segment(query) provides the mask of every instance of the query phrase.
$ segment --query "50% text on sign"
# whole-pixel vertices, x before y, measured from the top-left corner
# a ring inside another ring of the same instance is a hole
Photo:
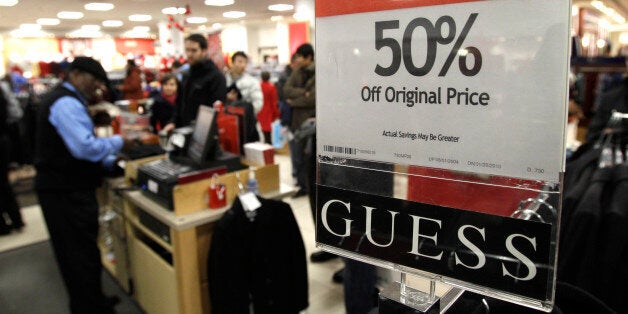
[[[431,72],[435,64],[438,45],[447,45],[455,41],[444,63],[439,72],[438,76],[446,76],[456,56],[458,56],[458,65],[461,73],[466,76],[474,76],[479,73],[482,67],[482,55],[478,48],[471,46],[461,48],[479,13],[471,13],[462,30],[456,39],[456,21],[450,15],[444,15],[437,19],[435,23],[426,18],[420,17],[414,19],[408,23],[403,34],[402,43],[392,37],[384,37],[384,30],[400,29],[399,20],[375,21],[375,47],[378,51],[385,47],[391,48],[392,56],[392,63],[387,67],[377,64],[374,72],[381,76],[392,76],[399,70],[402,60],[407,72],[415,76],[425,76]],[[419,28],[423,28],[427,35],[426,56],[425,63],[418,68],[413,60],[412,49],[413,33]],[[473,64],[469,67],[466,60],[469,54],[473,56]],[[446,24],[447,35],[443,35],[443,29]]]

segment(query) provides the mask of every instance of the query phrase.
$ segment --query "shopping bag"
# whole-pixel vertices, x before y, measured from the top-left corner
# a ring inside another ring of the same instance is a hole
[[[287,129],[283,126],[281,125],[281,121],[278,119],[271,123],[271,139],[272,145],[273,147],[278,149],[283,148],[287,141],[287,135],[286,137]]]
[[[225,184],[217,182],[218,174],[213,174],[208,191],[208,208],[213,209],[221,208],[226,206],[226,201],[227,197],[226,192],[226,188]]]

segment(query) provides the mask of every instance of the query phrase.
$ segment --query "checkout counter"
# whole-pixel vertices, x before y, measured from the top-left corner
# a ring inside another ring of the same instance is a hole
[[[127,162],[123,177],[107,178],[98,194],[101,207],[100,245],[104,267],[147,313],[153,314],[194,313],[210,313],[207,267],[208,254],[214,225],[230,207],[242,186],[246,186],[249,169],[226,173],[217,177],[203,179],[175,186],[173,190],[174,209],[167,208],[136,187],[138,167],[143,164],[165,158],[165,154]],[[266,198],[279,199],[296,193],[295,188],[279,182],[279,167],[276,163],[254,167],[260,196]],[[226,206],[214,209],[208,209],[208,189],[212,180],[226,186]]]
[[[164,156],[158,156],[135,161],[127,164],[124,178],[115,178],[107,179],[100,194],[106,195],[101,210],[115,212],[115,216],[101,225],[101,247],[104,266],[120,284],[126,292],[130,293],[143,309],[148,313],[211,313],[210,308],[207,275],[207,259],[214,225],[230,207],[239,190],[238,183],[243,184],[248,176],[248,169],[225,174],[215,179],[226,186],[227,194],[227,206],[215,209],[207,208],[206,197],[211,178],[177,186],[174,191],[175,203],[174,211],[168,209],[131,185],[137,172],[137,166]],[[296,192],[295,188],[279,182],[279,165],[258,166],[255,171],[259,186],[260,196],[265,198],[278,199],[292,195]],[[199,208],[199,204],[202,209],[190,212],[185,208]],[[106,241],[103,235],[113,238]]]

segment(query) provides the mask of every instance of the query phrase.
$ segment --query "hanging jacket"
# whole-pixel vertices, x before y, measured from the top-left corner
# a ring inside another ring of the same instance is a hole
[[[234,314],[249,313],[249,304],[252,303],[255,314],[278,314],[297,313],[308,307],[308,288],[306,258],[304,244],[290,205],[281,201],[269,200],[258,197],[262,206],[256,210],[254,220],[249,220],[238,197],[231,207],[216,224],[209,253],[208,264],[209,290],[212,312],[218,314],[225,313]]]

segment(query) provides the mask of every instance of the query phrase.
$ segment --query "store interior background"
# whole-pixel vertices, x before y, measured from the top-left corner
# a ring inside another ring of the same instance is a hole
[[[218,42],[220,51],[211,51],[214,61],[224,66],[228,54],[239,50],[248,52],[251,70],[277,67],[288,62],[292,51],[301,43],[314,40],[314,0],[212,1],[149,1],[145,0],[105,1],[114,7],[106,11],[85,10],[85,5],[90,1],[65,0],[53,2],[2,0],[0,4],[0,53],[3,59],[0,65],[0,75],[4,75],[11,66],[17,65],[25,71],[27,76],[40,77],[37,62],[59,62],[74,55],[88,55],[100,60],[107,71],[123,70],[127,58],[135,58],[141,66],[156,71],[167,69],[174,59],[184,58],[183,39],[188,33],[204,33],[210,36],[210,44]],[[58,12],[81,12],[84,17],[77,19],[58,19]],[[268,7],[277,4],[288,5],[275,10]],[[213,2],[220,4],[234,2],[229,5],[207,5]],[[3,6],[3,1],[9,4],[17,2],[14,6]],[[236,17],[226,17],[231,13]]]
[[[59,62],[74,55],[85,55],[92,56],[100,61],[113,80],[123,78],[126,59],[134,57],[139,65],[154,72],[166,71],[175,59],[184,59],[183,38],[188,33],[203,33],[209,36],[211,58],[222,68],[228,67],[229,54],[239,50],[245,51],[249,56],[249,73],[258,76],[262,70],[270,70],[273,82],[296,48],[302,42],[315,43],[314,0],[274,0],[240,1],[225,0],[185,1],[151,0],[103,1],[114,6],[106,11],[85,10],[88,0],[63,0],[51,2],[34,1],[0,0],[0,77],[16,66],[23,70],[26,77],[35,80],[44,78],[46,73],[40,68],[39,63]],[[628,45],[628,0],[604,0],[600,1],[572,0],[572,34],[581,48],[579,52],[583,57],[614,56],[622,54],[622,47]],[[585,94],[584,110],[588,119],[592,115],[593,87],[589,87]],[[58,15],[63,11],[79,13],[83,16],[77,19],[59,19]],[[586,79],[589,86],[595,86],[595,78],[590,74]],[[288,6],[270,7],[279,4]]]
[[[115,5],[113,9],[106,11],[90,11],[85,9],[88,0],[62,0],[52,1],[0,0],[0,77],[6,74],[17,65],[33,83],[46,80],[41,71],[40,63],[58,62],[76,55],[88,55],[100,60],[113,79],[122,78],[124,66],[128,58],[136,58],[141,66],[154,72],[165,71],[175,59],[184,58],[183,39],[189,33],[204,33],[209,37],[213,60],[227,68],[229,54],[242,49],[249,55],[249,72],[258,77],[262,70],[268,70],[276,76],[288,62],[293,51],[303,42],[315,43],[314,0],[235,0],[233,4],[222,6],[206,5],[213,1],[131,0],[101,1]],[[607,0],[599,1],[573,0],[572,19],[572,34],[581,48],[581,57],[595,57],[628,55],[628,37],[628,0]],[[314,308],[310,308],[309,313],[342,313],[342,285],[332,285],[330,279],[335,270],[342,266],[342,261],[338,260],[319,269],[314,276],[320,278],[311,285],[310,301]],[[291,202],[295,211],[303,213],[298,218],[308,253],[314,250],[313,237],[314,233],[307,201],[302,198]],[[609,69],[596,68],[581,73],[591,88],[586,89],[583,107],[588,119],[593,115],[594,86],[597,75]],[[50,25],[56,18],[60,11],[83,12],[81,19],[59,19],[58,25]],[[290,182],[289,160],[280,155],[282,182]],[[286,4],[293,7],[283,11],[270,11],[269,5]],[[130,21],[130,15],[149,15],[150,19],[142,21]],[[244,12],[242,17],[225,17],[224,13],[233,11]],[[118,21],[121,26],[105,26],[108,20]],[[219,43],[220,50],[212,50],[212,43]],[[626,71],[626,66],[611,71]],[[45,234],[37,234],[38,239],[45,239]],[[581,122],[585,127],[580,130],[586,130],[586,120]],[[26,176],[33,174],[21,173]]]

